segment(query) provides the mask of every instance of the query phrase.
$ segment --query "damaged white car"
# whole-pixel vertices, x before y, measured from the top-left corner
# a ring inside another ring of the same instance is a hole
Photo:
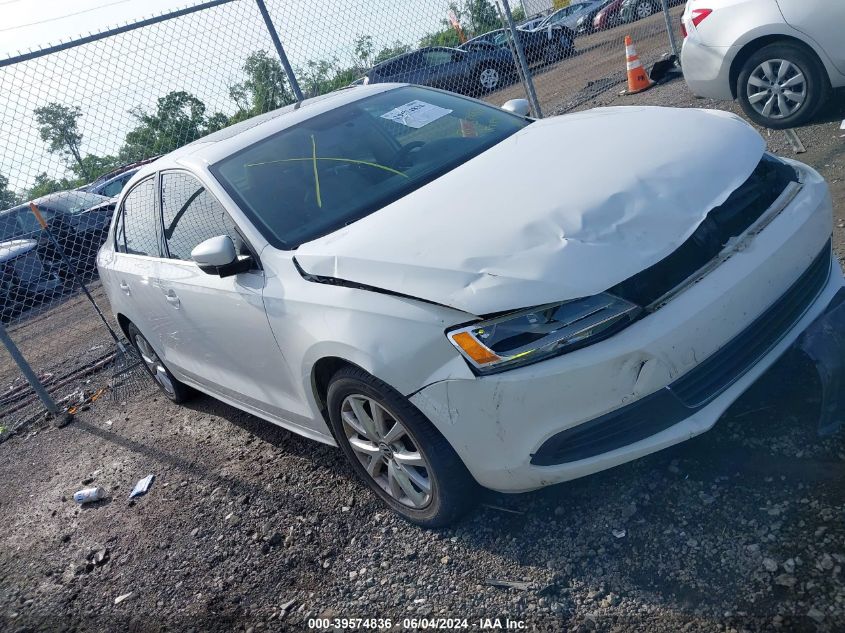
[[[711,428],[726,408],[822,314],[845,300],[842,273],[831,252],[832,211],[827,186],[815,170],[765,153],[762,137],[735,116],[721,112],[634,107],[601,109],[536,121],[440,90],[383,84],[353,88],[263,115],[215,133],[143,167],[123,192],[98,266],[116,318],[167,396],[178,403],[196,389],[310,438],[341,447],[357,473],[387,505],[410,520],[426,526],[443,525],[470,507],[478,485],[504,492],[525,491],[587,475],[681,442]]]

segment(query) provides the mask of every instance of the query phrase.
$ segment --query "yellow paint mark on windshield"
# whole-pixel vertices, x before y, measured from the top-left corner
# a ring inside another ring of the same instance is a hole
[[[319,179],[317,166],[316,145],[315,139],[313,134],[311,135],[312,145],[312,151],[313,169],[315,181],[316,197],[318,207],[322,208],[322,205]]]
[[[310,157],[308,158],[296,158],[282,159],[246,164],[246,167],[251,167],[277,163],[294,162],[307,161],[311,162],[315,161],[329,161],[344,162],[363,165],[384,170],[394,174],[405,178],[409,178],[407,175],[395,169],[376,163],[355,159],[336,157]]]

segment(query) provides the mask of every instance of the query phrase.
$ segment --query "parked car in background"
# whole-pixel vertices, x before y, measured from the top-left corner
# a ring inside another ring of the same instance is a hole
[[[88,192],[75,190],[53,193],[33,200],[46,220],[51,231],[64,251],[75,272],[82,274],[94,271],[96,263],[96,254],[106,237],[114,208],[115,199]],[[27,203],[0,212],[0,241],[19,240],[33,240],[37,242],[40,257],[51,266],[60,263],[60,255],[43,232]],[[69,271],[63,266],[58,266],[64,276],[69,277]]]
[[[581,12],[581,13],[577,20],[575,29],[578,34],[588,34],[594,32],[594,20],[597,14],[611,4],[617,0],[601,0],[589,8]]]
[[[524,21],[517,25],[518,28],[526,30],[531,30],[537,27],[546,19],[546,15],[541,15]]]
[[[100,275],[117,321],[168,398],[180,403],[192,387],[309,438],[340,447],[355,473],[387,507],[424,526],[444,525],[472,507],[482,486],[506,493],[533,490],[608,469],[703,434],[825,312],[845,302],[845,280],[831,247],[832,207],[828,186],[813,168],[768,154],[762,137],[737,115],[693,108],[608,107],[535,121],[453,93],[408,85],[369,85],[339,91],[247,120],[187,145],[139,171],[121,195],[109,237],[97,257]],[[636,161],[618,147],[622,137],[638,150]]]
[[[513,58],[508,50],[500,47],[476,47],[466,50],[444,47],[426,47],[387,60],[373,67],[364,78],[364,84],[386,83],[409,83],[445,89],[462,94],[474,96],[485,94],[509,84],[516,74]]]
[[[790,128],[810,121],[828,98],[833,88],[845,87],[845,2],[822,0],[735,0],[729,3],[710,0],[689,0],[682,18],[685,36],[681,57],[684,76],[691,91],[697,95],[719,99],[737,99],[746,115],[757,124],[776,129]]]
[[[125,165],[109,172],[99,177],[90,184],[78,188],[78,190],[85,191],[109,197],[114,197],[118,195],[125,185],[138,170],[142,166],[158,158],[158,155],[148,159]]]
[[[661,0],[623,0],[620,10],[621,21],[627,23],[646,18],[662,11],[662,4]],[[668,4],[670,7],[682,4],[686,0],[669,0]]]
[[[517,36],[522,46],[528,65],[540,62],[547,63],[555,62],[574,53],[575,49],[575,34],[564,26],[555,26],[551,28],[529,31],[522,29],[516,29]],[[495,48],[510,50],[511,35],[508,30],[499,29],[463,43],[460,48],[467,50],[489,50]]]
[[[47,298],[63,289],[64,283],[57,264],[51,261],[45,262],[38,248],[39,243],[38,239],[13,239],[0,242],[0,320],[7,322],[22,312],[40,304]]]
[[[613,1],[606,5],[597,12],[593,20],[593,30],[596,31],[604,30],[615,27],[621,23],[622,19],[620,14],[622,5],[624,0],[611,0]]]
[[[540,29],[557,26],[563,26],[576,33],[578,21],[584,13],[601,4],[605,0],[586,0],[582,2],[571,4],[558,10],[546,17],[544,21],[535,28]]]

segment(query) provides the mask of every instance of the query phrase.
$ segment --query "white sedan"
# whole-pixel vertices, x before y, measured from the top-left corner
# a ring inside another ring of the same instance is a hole
[[[796,127],[812,119],[830,96],[832,89],[845,87],[845,2],[840,0],[688,0],[682,19],[682,27],[685,37],[681,58],[685,80],[694,94],[717,99],[737,99],[747,116],[758,124],[776,129]]]
[[[842,273],[831,252],[832,210],[827,186],[815,170],[765,153],[762,137],[738,118],[723,112],[634,107],[601,109],[536,121],[446,92],[413,86],[383,84],[352,88],[254,118],[192,143],[142,168],[121,195],[108,240],[99,254],[100,273],[117,320],[166,394],[178,403],[196,389],[319,442],[340,445],[356,472],[386,504],[411,521],[428,526],[447,524],[470,506],[479,485],[504,492],[526,491],[594,473],[691,438],[713,426],[724,410],[833,302],[845,299]]]

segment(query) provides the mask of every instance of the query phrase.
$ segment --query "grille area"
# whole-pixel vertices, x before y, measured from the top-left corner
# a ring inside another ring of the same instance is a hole
[[[737,380],[778,343],[803,315],[821,291],[829,278],[831,263],[831,245],[829,241],[806,271],[778,300],[741,332],[715,353],[669,386],[626,406],[557,434],[548,439],[531,458],[531,463],[539,466],[558,465],[596,456],[644,439],[670,427],[700,410]]]
[[[644,307],[649,305],[686,280],[719,254],[730,239],[743,233],[773,204],[790,183],[798,181],[798,176],[793,168],[771,156],[765,155],[752,174],[723,204],[711,210],[705,219],[696,230],[682,245],[666,258],[610,289],[610,293]]]

